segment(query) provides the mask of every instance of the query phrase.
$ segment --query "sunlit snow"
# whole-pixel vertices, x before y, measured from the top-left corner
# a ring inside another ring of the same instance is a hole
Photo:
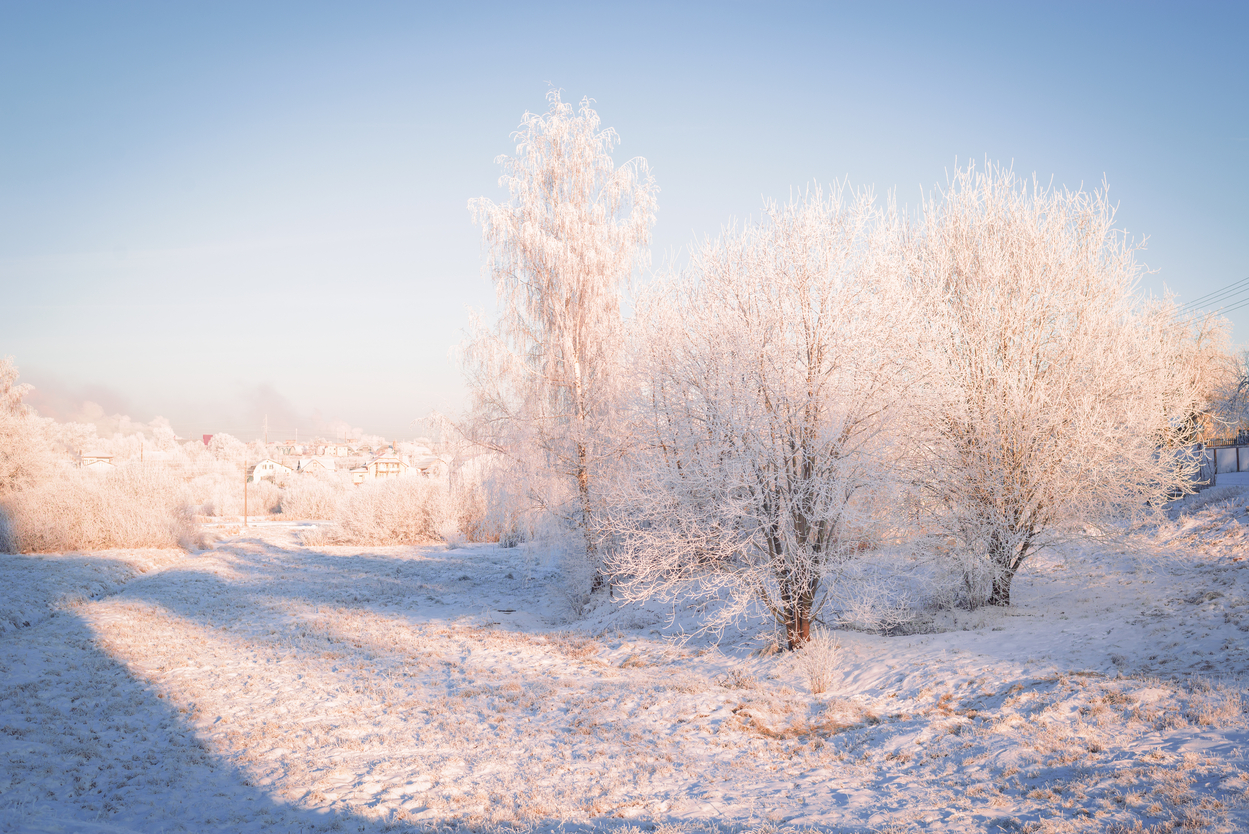
[[[1249,579],[1244,570],[1246,499],[1235,497],[1195,506],[1149,539],[1151,554],[1070,550],[1041,559],[1020,578],[1017,603],[1006,609],[926,613],[919,634],[891,637],[842,630],[841,662],[829,693],[812,695],[790,656],[760,652],[771,632],[727,634],[718,646],[706,639],[677,639],[698,613],[679,606],[620,606],[603,597],[581,618],[570,617],[556,574],[537,551],[499,546],[305,549],[298,528],[275,526],[241,532],[206,552],[124,551],[42,556],[1,556],[0,831],[375,831],[446,825],[498,829],[780,830],[1101,831],[1117,823],[1231,832],[1249,824],[1243,674],[1248,663]]]

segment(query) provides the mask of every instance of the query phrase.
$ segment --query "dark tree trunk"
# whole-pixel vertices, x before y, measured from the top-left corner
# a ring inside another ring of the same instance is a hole
[[[796,650],[809,641],[811,637],[812,612],[818,587],[818,580],[809,580],[792,584],[782,583],[781,593],[788,650]]]
[[[809,617],[794,612],[786,624],[787,648],[791,651],[796,650],[810,640],[810,634],[811,622]]]
[[[989,605],[1002,606],[1008,606],[1010,603],[1010,592],[1014,571],[1012,570],[1003,569],[994,575],[992,591],[988,601]]]
[[[988,604],[998,606],[1006,606],[1010,604],[1010,592],[1013,578],[1027,553],[1031,537],[1026,538],[1018,552],[996,532],[990,538],[989,557],[994,567],[993,585]]]

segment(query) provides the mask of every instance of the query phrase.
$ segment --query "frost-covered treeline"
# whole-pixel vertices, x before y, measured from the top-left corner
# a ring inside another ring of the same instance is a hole
[[[473,203],[491,252],[486,270],[498,287],[503,310],[494,328],[480,327],[466,357],[476,407],[458,425],[514,487],[490,494],[495,514],[546,521],[528,531],[573,549],[583,562],[570,583],[604,570],[627,598],[698,588],[718,600],[713,627],[757,607],[782,625],[791,648],[806,642],[839,573],[865,554],[940,560],[958,581],[957,604],[1009,604],[1012,579],[1033,553],[1060,540],[1132,522],[1192,485],[1193,459],[1185,447],[1220,414],[1215,399],[1235,388],[1223,322],[1177,316],[1174,303],[1141,294],[1139,246],[1116,229],[1107,193],[1046,188],[996,166],[960,169],[909,217],[846,185],[811,192],[694,248],[688,268],[654,279],[633,301],[634,317],[622,319],[629,274],[641,264],[656,191],[641,161],[613,169],[614,134],[602,131],[587,101],[576,114],[553,93],[547,115],[524,117],[516,159],[504,159],[510,203]]]
[[[37,416],[21,401],[29,387],[17,384],[18,371],[12,359],[0,360],[0,551],[47,551],[118,547],[173,546],[189,544],[194,534],[193,510],[183,480],[166,469],[136,465],[121,466],[106,474],[73,469],[68,452],[80,443],[94,438],[94,427],[77,424],[61,424]]]
[[[167,421],[158,418],[149,424],[139,424],[122,415],[84,414],[100,418],[94,423],[60,422],[39,416],[22,402],[30,386],[18,384],[15,362],[0,360],[0,552],[38,552],[113,548],[191,546],[204,539],[203,520],[270,517],[331,522],[319,535],[325,543],[396,544],[461,540],[459,526],[481,535],[482,522],[471,501],[459,510],[459,497],[475,484],[471,467],[456,475],[460,490],[454,493],[445,478],[418,476],[353,485],[348,470],[295,473],[272,480],[248,480],[249,466],[272,454],[262,442],[247,443],[221,432],[208,443],[179,441]],[[417,457],[429,457],[428,447],[399,443],[397,449]],[[86,467],[83,461],[103,459],[110,462]]]

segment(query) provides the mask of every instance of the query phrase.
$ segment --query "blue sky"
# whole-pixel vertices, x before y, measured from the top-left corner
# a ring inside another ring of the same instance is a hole
[[[490,310],[494,298],[466,201],[478,195],[501,199],[495,157],[514,149],[510,137],[525,110],[542,111],[551,84],[573,102],[590,95],[604,123],[622,136],[617,159],[646,156],[661,190],[653,250],[656,267],[698,239],[809,183],[846,179],[913,204],[959,161],[991,159],[1069,187],[1109,184],[1122,228],[1148,241],[1146,288],[1192,298],[1249,276],[1249,121],[1249,4],[548,4],[170,4],[2,2],[0,6],[0,291],[5,313],[0,355],[14,355],[39,407],[67,419],[86,398],[142,421],[164,415],[184,437],[219,431],[254,437],[265,413],[276,433],[309,432],[341,421],[387,437],[411,437],[430,409],[456,411],[466,398],[451,348],[461,339],[469,307]],[[1249,342],[1248,309],[1232,314],[1236,342]]]

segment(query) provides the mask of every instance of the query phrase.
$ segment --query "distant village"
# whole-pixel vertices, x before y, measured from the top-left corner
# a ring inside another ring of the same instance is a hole
[[[260,444],[268,455],[245,463],[248,482],[267,480],[281,485],[296,477],[305,476],[335,477],[355,485],[377,480],[408,477],[447,478],[449,471],[449,459],[435,454],[428,446],[418,442],[392,442],[377,444],[333,442],[317,439],[309,442],[285,441]],[[77,455],[77,465],[84,470],[106,472],[115,467],[115,456],[109,453],[84,451]],[[148,462],[172,462],[174,455],[154,448],[140,457]],[[214,435],[202,435],[202,445],[209,448]]]
[[[288,441],[271,445],[273,456],[262,459],[249,468],[249,480],[281,481],[291,476],[305,474],[336,475],[347,478],[355,485],[374,480],[415,476],[445,479],[449,470],[448,462],[434,454],[428,447],[417,444],[390,444],[377,447],[353,446],[347,444],[318,442],[303,445]],[[205,445],[211,440],[211,435],[205,435]]]

